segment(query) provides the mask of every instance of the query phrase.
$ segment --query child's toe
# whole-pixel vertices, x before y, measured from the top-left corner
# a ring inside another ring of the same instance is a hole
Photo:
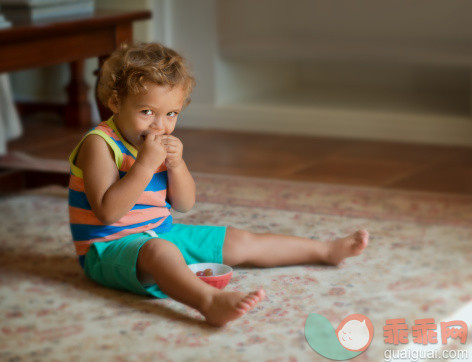
[[[239,302],[236,309],[239,310],[244,310],[242,311],[247,312],[250,308],[251,310],[251,305],[243,301],[242,301],[240,302]]]

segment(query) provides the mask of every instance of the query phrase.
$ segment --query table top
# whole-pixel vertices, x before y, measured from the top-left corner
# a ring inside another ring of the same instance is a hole
[[[146,10],[132,11],[110,10],[97,10],[92,14],[58,18],[46,19],[32,23],[15,23],[12,27],[0,29],[0,44],[20,40],[25,38],[32,39],[49,35],[60,34],[64,34],[70,32],[74,32],[81,28],[86,28],[90,30],[104,26],[108,26],[119,23],[124,23],[142,20],[150,19],[152,15],[151,11]]]
[[[73,17],[51,19],[48,21],[44,21],[27,24],[17,24],[10,28],[0,30],[0,73],[9,72],[36,67],[76,61],[94,57],[102,57],[111,54],[121,43],[132,41],[132,26],[134,21],[150,19],[153,14],[147,10],[141,11],[97,11],[93,14]]]

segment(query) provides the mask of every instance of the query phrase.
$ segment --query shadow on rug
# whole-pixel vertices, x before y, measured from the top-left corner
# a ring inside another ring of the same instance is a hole
[[[383,329],[387,319],[404,318],[409,328],[409,342],[413,341],[412,327],[417,319],[433,318],[438,327],[441,321],[462,320],[472,325],[472,285],[472,197],[397,191],[197,174],[198,203],[190,213],[175,215],[175,221],[192,224],[230,225],[260,232],[285,233],[327,240],[347,234],[364,226],[371,232],[371,244],[360,257],[349,259],[338,267],[309,265],[266,269],[237,267],[227,289],[247,291],[263,286],[269,296],[246,316],[220,329],[207,326],[197,312],[170,299],[155,300],[104,288],[85,278],[75,256],[68,225],[66,189],[52,187],[0,198],[0,360],[117,361],[155,360],[160,361],[213,361],[217,358],[232,361],[302,361],[325,360],[310,348],[304,334],[305,321],[310,313],[322,314],[336,327],[349,314],[360,313],[370,318],[374,326],[374,336],[371,346],[355,360],[383,361],[385,350],[414,349],[417,345],[391,345],[384,342]],[[466,349],[471,345],[454,343],[445,347],[440,342],[428,347]]]

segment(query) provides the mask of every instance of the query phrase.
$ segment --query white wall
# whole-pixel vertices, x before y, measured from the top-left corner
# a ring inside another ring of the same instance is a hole
[[[200,0],[196,1],[182,0],[169,1],[169,12],[170,18],[163,19],[157,13],[154,21],[159,21],[170,22],[170,43],[166,45],[174,48],[187,58],[194,72],[197,82],[197,88],[192,96],[193,102],[205,104],[214,104],[216,97],[216,70],[218,65],[217,28],[216,9],[214,5],[214,0]],[[154,39],[156,42],[160,39]]]
[[[470,39],[472,32],[470,25],[470,16],[472,5],[469,0],[452,0],[445,2],[441,0],[398,0],[394,1],[360,0],[353,1],[337,0],[226,0],[218,2],[222,42],[239,40],[248,36],[269,39],[284,37],[295,38],[307,38],[320,37],[335,38],[346,37],[353,38],[357,37],[375,39],[381,38],[426,39],[452,39],[463,38]]]
[[[447,3],[439,0],[380,2],[373,0],[350,2],[343,0],[217,0],[205,2],[207,8],[211,6],[217,11],[217,25],[207,17],[202,16],[201,27],[209,29],[211,44],[215,41],[211,31],[217,32],[217,46],[211,62],[216,68],[211,72],[204,68],[198,69],[203,75],[215,78],[213,89],[205,89],[210,94],[214,94],[213,104],[201,102],[198,96],[184,120],[183,125],[206,128],[242,129],[269,132],[276,132],[448,144],[472,145],[472,29],[470,22],[472,3],[467,0],[453,0]],[[182,33],[208,31],[185,25],[175,31]],[[201,57],[196,45],[192,43],[191,59]],[[182,6],[175,6],[174,16],[180,17],[185,10]],[[177,0],[176,4],[187,4],[186,0]],[[193,11],[196,18],[203,15]]]

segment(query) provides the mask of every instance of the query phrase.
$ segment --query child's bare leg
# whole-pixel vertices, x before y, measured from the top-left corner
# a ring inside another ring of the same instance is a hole
[[[248,264],[263,267],[270,267],[288,265],[320,263],[325,264],[336,265],[346,258],[360,254],[368,244],[369,233],[365,230],[360,230],[348,236],[328,242],[299,237],[273,234],[258,234],[234,228],[228,228],[223,249],[223,259],[226,264],[231,265]]]
[[[232,320],[239,318],[255,306],[264,296],[264,290],[260,290],[249,293],[237,292],[227,292],[213,287],[202,281],[188,268],[182,255],[175,245],[163,239],[150,239],[141,249],[138,258],[138,278],[142,281],[154,280],[162,291],[170,297],[200,311],[211,325],[221,326]]]

